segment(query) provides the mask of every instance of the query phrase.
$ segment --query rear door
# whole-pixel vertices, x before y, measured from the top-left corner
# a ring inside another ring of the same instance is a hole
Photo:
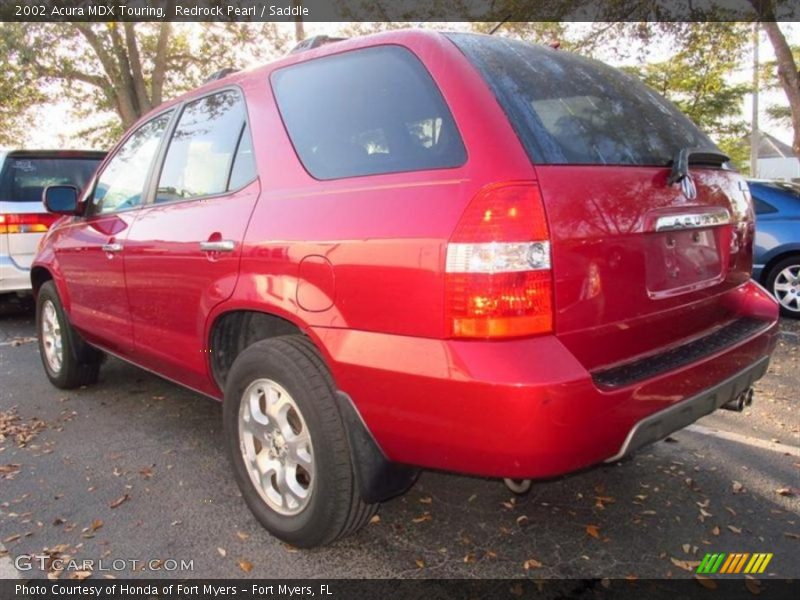
[[[721,295],[750,278],[753,219],[744,181],[724,164],[715,145],[670,103],[632,77],[600,63],[568,53],[494,37],[452,34],[451,38],[485,79],[507,116],[531,160],[541,190],[550,230],[555,290],[555,327],[557,335],[589,369],[629,360],[718,327],[735,319]],[[690,154],[690,175],[679,185],[668,182],[679,151],[699,148],[709,152]]]
[[[156,117],[134,131],[120,147],[98,175],[95,187],[88,199],[84,217],[75,218],[54,231],[52,242],[60,272],[68,288],[70,320],[89,340],[113,351],[127,356],[132,346],[132,334],[128,302],[124,282],[124,253],[126,240],[131,226],[143,201],[145,186],[162,138],[173,114],[168,111]]]
[[[138,363],[187,385],[202,388],[207,382],[208,349],[203,339],[206,318],[211,308],[232,294],[238,275],[242,240],[260,190],[257,178],[244,100],[239,89],[227,89],[187,103],[183,108],[171,137],[160,172],[154,180],[153,202],[144,208],[128,233],[125,252],[126,278]]]
[[[5,246],[12,264],[20,269],[29,269],[34,257],[40,239],[57,217],[46,212],[42,202],[42,192],[47,185],[73,185],[80,190],[86,185],[103,157],[103,153],[49,152],[30,152],[18,151],[8,153],[0,171],[0,213],[3,217],[3,226],[0,235],[6,235]]]

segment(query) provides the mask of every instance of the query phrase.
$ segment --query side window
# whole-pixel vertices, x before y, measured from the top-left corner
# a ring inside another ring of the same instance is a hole
[[[90,214],[102,214],[131,208],[142,204],[145,182],[162,138],[170,119],[170,112],[159,116],[142,126],[130,136],[109,162],[99,176],[92,200]]]
[[[396,46],[380,46],[312,60],[275,71],[271,78],[279,109],[290,138],[301,161],[310,174],[319,179],[326,179],[430,169],[450,168],[462,165],[466,159],[466,151],[449,109],[435,83],[421,62],[409,50]]]
[[[252,165],[247,167],[244,153],[249,147],[249,157],[252,161],[252,146],[249,142],[249,132],[245,131],[246,116],[244,103],[237,91],[228,90],[199,99],[186,105],[171,139],[159,180],[155,202],[165,202],[218,194],[235,188],[230,186],[233,168],[239,181],[249,174],[245,171],[250,168],[249,175],[253,174]],[[247,134],[247,141],[240,154],[236,150],[244,144],[243,134]],[[236,161],[241,163],[237,170]]]
[[[759,199],[754,197],[754,206],[756,214],[766,214],[778,212],[773,206]]]
[[[249,126],[245,125],[242,130],[240,139],[234,159],[228,186],[228,190],[235,190],[242,187],[253,180],[256,176],[256,166],[254,157],[252,141],[250,133]]]

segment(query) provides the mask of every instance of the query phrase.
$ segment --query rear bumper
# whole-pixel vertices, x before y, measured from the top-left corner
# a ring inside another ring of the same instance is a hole
[[[763,326],[734,343],[674,369],[617,388],[602,387],[555,336],[497,342],[441,340],[407,337],[340,329],[314,329],[339,388],[349,394],[375,440],[390,460],[411,465],[494,477],[543,478],[567,473],[616,457],[665,436],[713,410],[730,399],[725,395],[762,376],[778,336],[777,313],[774,301],[759,287],[749,284],[741,295],[740,316],[759,320]]]
[[[619,452],[606,461],[611,462],[618,460],[644,446],[662,439],[718,409],[734,399],[747,390],[766,373],[769,363],[769,357],[765,356],[753,364],[709,389],[652,415],[636,423],[627,436]]]
[[[5,254],[0,254],[0,293],[27,291],[31,291],[30,270],[18,266],[11,257]]]

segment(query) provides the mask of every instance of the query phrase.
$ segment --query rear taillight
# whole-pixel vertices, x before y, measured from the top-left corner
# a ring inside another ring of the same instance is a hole
[[[22,233],[45,233],[57,218],[58,220],[59,216],[47,213],[31,213],[29,214],[0,214],[0,234],[7,233],[11,234]]]
[[[553,327],[553,287],[548,229],[539,188],[536,184],[514,182],[489,185],[482,189],[471,201],[462,217],[447,247],[446,266],[446,319],[450,337],[493,338],[527,336],[551,332]]]

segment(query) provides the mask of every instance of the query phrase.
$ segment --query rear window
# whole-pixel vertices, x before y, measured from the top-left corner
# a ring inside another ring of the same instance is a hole
[[[72,185],[81,190],[93,174],[101,159],[97,158],[73,158],[17,157],[13,156],[6,156],[0,176],[0,201],[23,202],[41,202],[43,189],[50,185]]]
[[[460,166],[466,161],[466,152],[448,107],[428,72],[411,52],[398,46],[380,46],[317,59],[275,71],[271,79],[280,112],[290,138],[301,161],[309,173],[318,180]]]
[[[469,34],[447,34],[477,69],[492,90],[533,162],[548,164],[668,165],[682,147],[717,149],[713,142],[672,104],[635,78],[599,62],[561,51],[507,39]]]

